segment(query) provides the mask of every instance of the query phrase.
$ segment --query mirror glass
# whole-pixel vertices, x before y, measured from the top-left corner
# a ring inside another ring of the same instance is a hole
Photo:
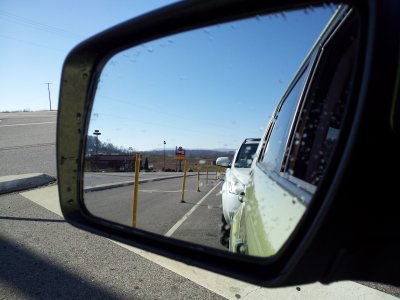
[[[258,256],[271,256],[283,246],[306,210],[318,185],[339,132],[347,85],[337,78],[349,78],[351,68],[342,56],[349,51],[349,43],[341,42],[339,57],[334,50],[325,58],[319,58],[320,51],[311,51],[316,40],[337,10],[337,6],[325,5],[240,20],[181,33],[156,40],[122,51],[111,58],[102,71],[98,84],[87,133],[84,172],[84,202],[90,212],[97,217],[165,236],[223,250]],[[306,87],[312,75],[318,73],[326,81]],[[345,76],[335,77],[336,67],[342,64]],[[220,157],[229,162],[222,166],[215,164]],[[301,100],[307,95],[312,94],[313,100]],[[322,69],[315,68],[316,61],[324,65]],[[324,132],[316,132],[312,127],[324,128]]]

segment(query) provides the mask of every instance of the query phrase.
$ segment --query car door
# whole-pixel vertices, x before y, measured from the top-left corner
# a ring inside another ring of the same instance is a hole
[[[301,69],[276,110],[273,120],[264,137],[263,146],[257,162],[251,171],[250,180],[247,186],[245,204],[234,219],[235,224],[241,223],[240,227],[233,225],[230,248],[231,251],[244,253],[256,256],[270,256],[274,254],[279,247],[284,241],[285,236],[276,231],[276,236],[270,238],[267,232],[270,228],[269,224],[274,220],[268,220],[268,216],[274,215],[265,213],[264,210],[270,210],[274,208],[281,210],[279,215],[287,214],[292,205],[282,205],[282,192],[275,180],[269,177],[279,173],[287,138],[289,138],[291,123],[296,112],[299,101],[303,93],[306,80],[310,71],[310,65],[315,57],[314,53],[307,62]],[[289,214],[301,217],[302,211],[297,212],[299,213],[292,212]],[[264,198],[266,194],[270,196],[269,200]],[[264,207],[265,203],[269,207]]]
[[[264,137],[259,157],[251,172],[251,179],[246,189],[246,202],[234,220],[241,224],[234,226],[236,236],[232,238],[231,250],[256,256],[272,256],[282,248],[296,228],[310,203],[327,166],[339,136],[349,91],[352,84],[352,68],[355,58],[357,39],[352,13],[350,11],[342,20],[333,34],[322,38],[314,49],[312,53],[301,69],[276,110],[274,120]]]

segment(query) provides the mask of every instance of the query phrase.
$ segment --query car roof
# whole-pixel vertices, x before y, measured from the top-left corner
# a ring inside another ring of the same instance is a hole
[[[261,140],[261,138],[246,138],[243,143],[243,144],[250,143],[259,143]]]

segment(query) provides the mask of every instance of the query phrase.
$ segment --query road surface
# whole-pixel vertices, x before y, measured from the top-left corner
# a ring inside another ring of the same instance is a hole
[[[60,214],[57,189],[56,185],[24,192],[0,196],[0,299],[224,299],[395,299],[400,296],[399,289],[374,283],[375,290],[360,284],[348,281],[325,286],[317,283],[309,285],[276,289],[261,288],[172,261],[142,250],[122,245],[77,229],[66,223]],[[56,176],[55,153],[55,137],[56,117],[55,112],[34,112],[32,113],[0,113],[0,176],[30,173],[43,173]],[[185,222],[172,233],[173,237],[189,236],[184,231],[194,228],[203,217],[204,210],[215,212],[215,199],[204,200]],[[187,189],[194,188],[190,182]],[[146,186],[142,185],[142,195]],[[384,290],[387,294],[375,289]],[[164,233],[166,227],[160,232]],[[210,195],[216,195],[215,191]]]
[[[15,175],[29,173],[44,173],[51,176],[56,176],[56,149],[55,145],[56,135],[56,112],[45,112],[7,113],[0,113],[0,176]]]
[[[139,184],[138,205],[136,216],[136,227],[151,232],[220,249],[227,250],[219,243],[222,211],[220,190],[222,181],[210,179],[206,185],[204,175],[201,179],[198,192],[197,185],[197,176],[191,176],[186,178],[185,202],[181,202],[182,190],[182,178],[170,178],[158,181],[147,182]],[[126,186],[84,193],[84,201],[88,209],[93,215],[132,227],[133,185]],[[162,178],[161,174],[158,178]]]

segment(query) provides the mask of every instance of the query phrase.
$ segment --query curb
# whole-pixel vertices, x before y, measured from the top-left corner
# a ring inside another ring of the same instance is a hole
[[[134,185],[134,181],[127,181],[123,182],[109,184],[105,184],[86,188],[84,190],[85,193],[99,191],[116,188],[132,185]],[[168,179],[181,178],[184,176],[182,175],[173,175],[175,176],[160,177],[145,179],[139,180],[139,184],[143,183],[159,181]],[[197,174],[189,174],[191,175],[187,175],[187,177],[192,176],[197,176]]]
[[[46,185],[52,182],[56,181],[56,178],[42,173],[28,173],[30,174],[13,175],[0,177],[0,195],[24,190],[34,188],[41,186]]]

